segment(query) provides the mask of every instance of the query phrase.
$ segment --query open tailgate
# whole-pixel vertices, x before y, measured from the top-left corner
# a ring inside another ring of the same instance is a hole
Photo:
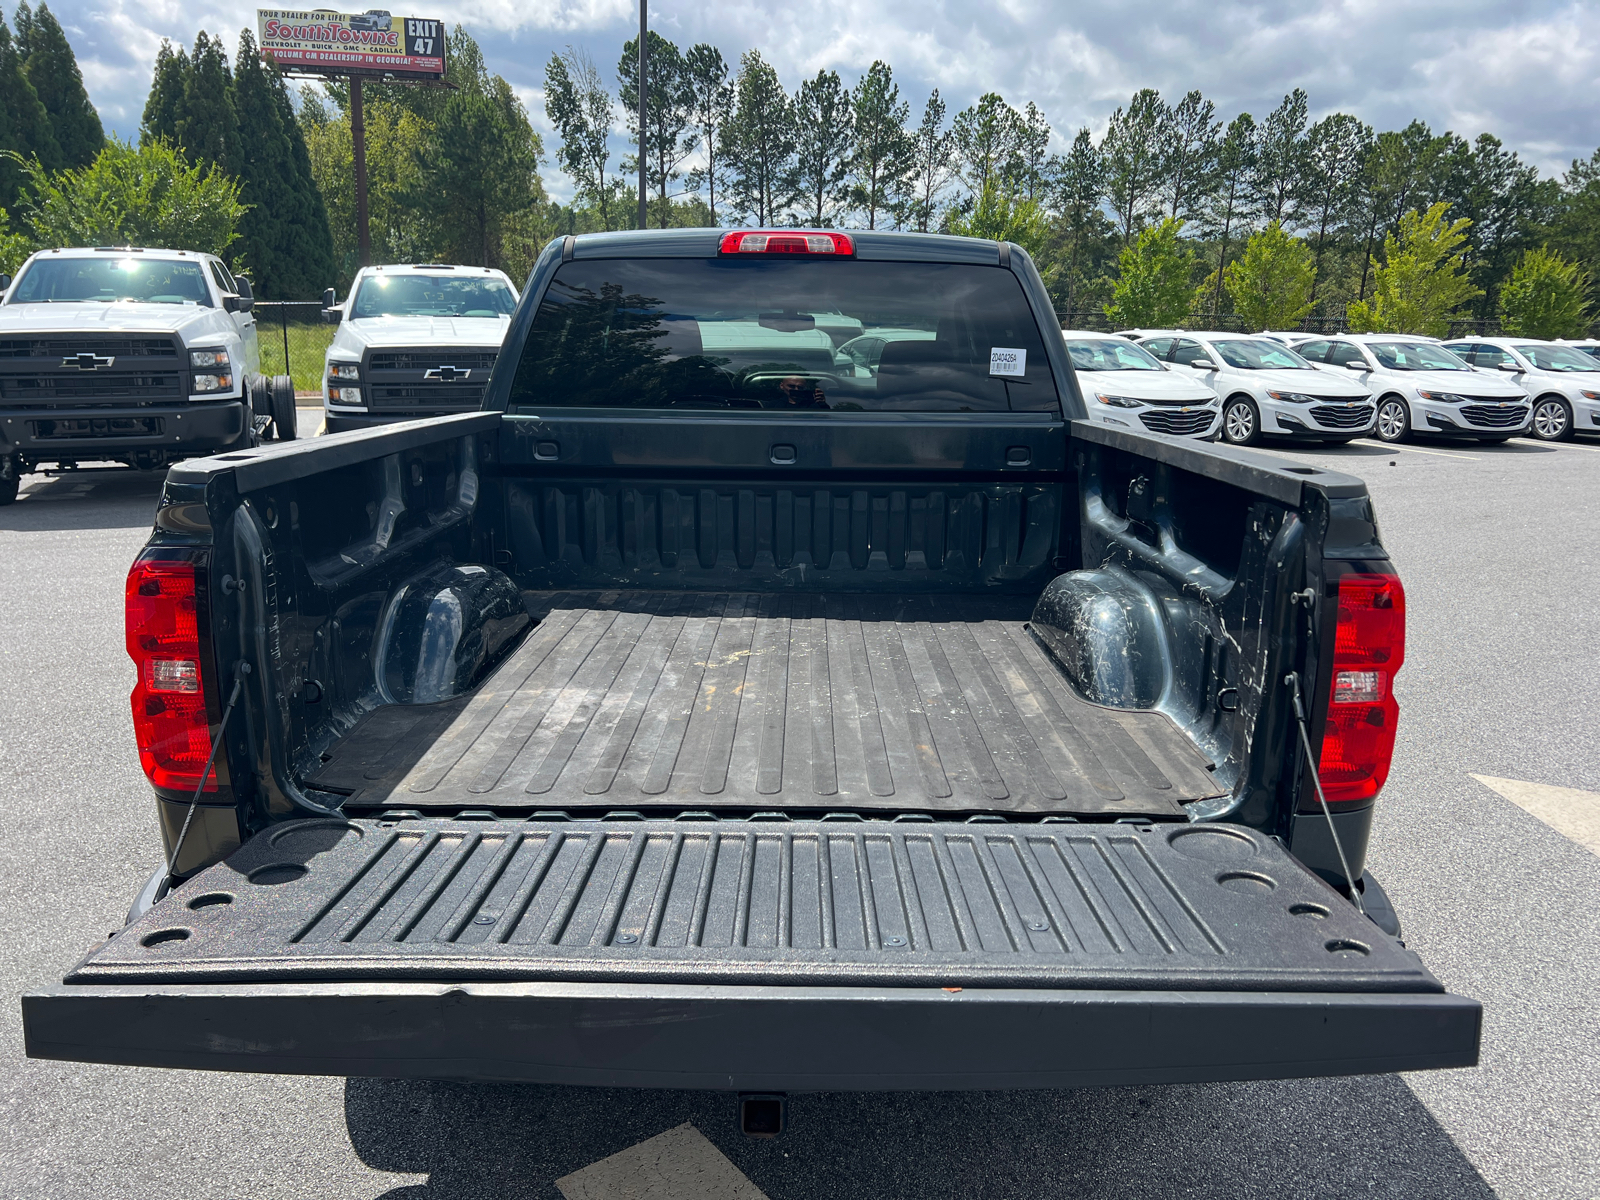
[[[276,826],[192,880],[88,956],[59,985],[22,997],[30,1057],[152,1066],[337,1075],[408,1076],[750,1090],[1042,1087],[1332,1075],[1475,1065],[1482,1013],[1477,1002],[1447,994],[1416,956],[1357,913],[1271,839],[1239,826],[807,821],[534,820],[314,820]]]

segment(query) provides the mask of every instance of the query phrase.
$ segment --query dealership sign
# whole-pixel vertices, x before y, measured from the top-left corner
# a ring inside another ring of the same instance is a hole
[[[445,71],[445,33],[443,21],[393,16],[386,11],[372,10],[356,15],[320,10],[300,11],[258,10],[259,47],[283,69],[296,72],[337,75],[355,72],[372,72],[415,77],[442,77]]]

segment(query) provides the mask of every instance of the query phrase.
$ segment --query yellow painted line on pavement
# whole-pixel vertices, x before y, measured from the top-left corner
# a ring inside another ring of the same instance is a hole
[[[690,1123],[685,1123],[554,1181],[564,1200],[769,1200],[764,1193]]]
[[[1553,829],[1600,856],[1600,793],[1473,774],[1472,778],[1542,821]]]

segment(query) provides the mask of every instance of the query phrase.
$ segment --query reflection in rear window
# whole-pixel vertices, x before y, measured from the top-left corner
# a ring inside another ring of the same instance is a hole
[[[1055,411],[1059,402],[1040,335],[1017,277],[1003,269],[970,265],[750,258],[575,261],[561,266],[534,319],[511,387],[511,412],[562,406],[713,409],[722,408],[840,411]],[[990,375],[994,350],[1021,351],[1018,376]]]

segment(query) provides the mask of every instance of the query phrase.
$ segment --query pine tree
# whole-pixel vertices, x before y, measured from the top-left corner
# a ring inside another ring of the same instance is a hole
[[[930,229],[940,194],[954,177],[956,164],[956,146],[953,132],[945,126],[947,108],[938,91],[934,88],[926,104],[922,121],[912,136],[907,194],[899,218],[900,223],[926,233]]]
[[[1104,192],[1104,165],[1087,127],[1079,129],[1068,155],[1053,163],[1052,178],[1062,231],[1069,248],[1063,270],[1066,306],[1070,311],[1077,307],[1081,285],[1088,270],[1088,251],[1096,241],[1103,242],[1109,224],[1100,208]]]
[[[659,220],[663,229],[669,224],[668,187],[681,177],[679,168],[694,148],[696,139],[684,137],[693,116],[694,91],[684,58],[675,44],[650,30],[648,38],[647,88],[646,187],[657,192]],[[638,146],[638,38],[626,42],[618,66],[620,97],[634,145]],[[623,174],[638,178],[638,156],[620,163]]]
[[[958,113],[954,120],[953,131],[963,179],[975,198],[981,195],[992,179],[1005,176],[1011,167],[1017,148],[1018,121],[1014,112],[998,93],[985,93],[974,106]]]
[[[729,79],[729,68],[719,51],[707,43],[697,43],[685,55],[685,71],[691,93],[691,121],[697,132],[699,149],[704,159],[704,164],[690,171],[685,181],[687,190],[697,194],[703,186],[708,192],[708,208],[711,224],[716,225],[716,202],[719,186],[726,186],[727,168],[721,153],[723,127],[731,118],[734,100],[734,89]]]
[[[232,168],[239,181],[242,202],[250,206],[240,224],[240,240],[234,252],[251,273],[259,295],[274,299],[309,299],[334,280],[332,249],[326,212],[311,176],[309,161],[281,73],[260,55],[250,31],[242,31],[230,99],[237,124],[230,141],[234,147]]]
[[[232,78],[222,41],[201,31],[196,37],[183,87],[176,123],[176,143],[192,162],[213,164],[232,172],[236,121],[231,102]]]
[[[901,100],[889,65],[875,60],[851,94],[855,151],[853,201],[858,208],[866,211],[868,229],[875,229],[878,213],[889,206],[902,189],[903,181],[910,167],[910,141],[905,128],[909,118],[909,104]]]
[[[1164,151],[1162,132],[1168,120],[1168,108],[1155,89],[1145,88],[1135,94],[1126,110],[1120,107],[1114,112],[1100,146],[1100,155],[1104,166],[1107,203],[1119,221],[1124,246],[1130,245],[1136,230],[1156,210]]]
[[[1214,318],[1220,307],[1222,273],[1227,264],[1230,240],[1236,227],[1249,225],[1253,216],[1250,185],[1255,176],[1258,147],[1258,130],[1250,113],[1241,113],[1228,126],[1218,146],[1213,186],[1208,193],[1202,216],[1202,232],[1216,238],[1219,244],[1217,266],[1211,275],[1211,312]]]
[[[1306,168],[1308,105],[1307,96],[1303,89],[1295,88],[1263,122],[1259,134],[1256,177],[1254,181],[1257,203],[1265,220],[1287,225],[1298,222],[1298,201]]]
[[[189,72],[189,57],[181,46],[176,49],[164,38],[157,54],[151,87],[141,119],[141,143],[163,140],[176,144],[178,140],[178,123],[182,111],[184,88]]]
[[[576,184],[578,196],[597,206],[604,230],[612,229],[610,202],[614,189],[607,175],[609,167],[609,135],[614,113],[614,100],[586,51],[569,48],[564,54],[552,56],[546,67],[545,103],[547,116],[560,138],[556,161]]]
[[[1049,141],[1052,131],[1041,110],[1030,100],[1023,111],[1013,114],[1013,133],[1014,151],[1013,172],[1016,176],[1013,186],[1030,201],[1042,200]]]
[[[70,167],[87,166],[105,145],[104,131],[99,117],[88,97],[76,59],[62,28],[47,6],[41,6],[36,13],[29,13],[25,0],[17,12],[19,31],[26,20],[26,39],[18,38],[28,78],[49,115],[52,134],[60,152],[60,165]]]
[[[819,71],[815,79],[804,81],[794,97],[793,108],[796,137],[796,164],[792,184],[803,205],[802,221],[816,227],[830,227],[848,201],[847,181],[853,155],[853,135],[850,94],[835,71]]]
[[[25,158],[36,158],[46,170],[59,166],[59,153],[50,126],[48,113],[28,79],[21,56],[7,24],[0,17],[0,209],[13,205],[25,178],[21,164],[3,152],[9,152]]]
[[[791,104],[774,69],[761,56],[758,50],[747,51],[743,56],[735,87],[736,103],[730,121],[724,126],[722,152],[731,169],[733,202],[759,226],[772,226],[794,198],[791,183],[795,144]]]
[[[1214,102],[1205,99],[1197,89],[1186,94],[1178,104],[1167,111],[1164,132],[1166,144],[1162,191],[1169,215],[1175,218],[1189,217],[1209,188],[1214,172],[1222,121],[1216,117]]]
[[[1324,253],[1330,234],[1350,217],[1356,201],[1356,186],[1362,165],[1372,146],[1373,130],[1357,118],[1336,112],[1314,124],[1307,133],[1306,168],[1301,190],[1309,224],[1316,225],[1312,297],[1321,278]]]

